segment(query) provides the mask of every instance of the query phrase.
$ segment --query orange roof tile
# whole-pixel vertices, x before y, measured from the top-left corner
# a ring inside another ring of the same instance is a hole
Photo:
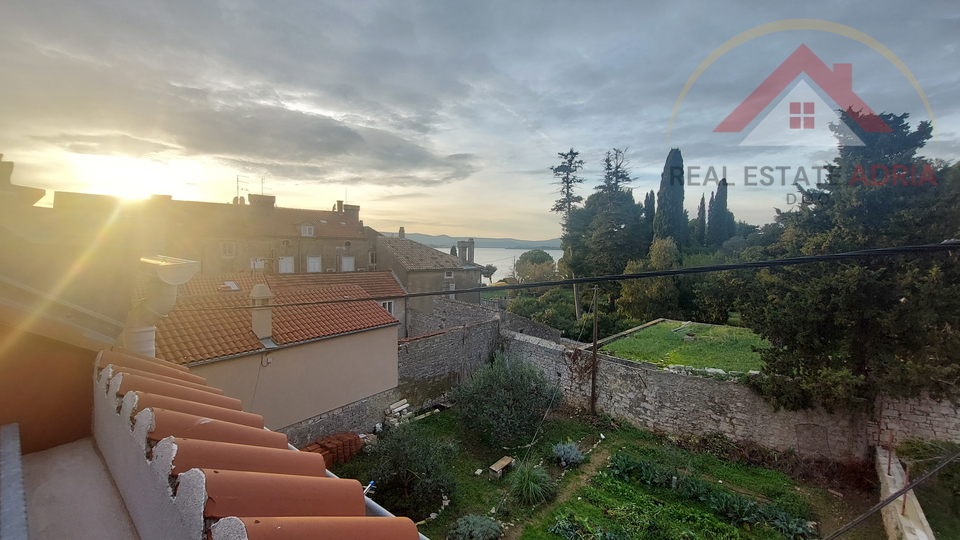
[[[180,364],[184,364],[263,350],[264,346],[252,331],[252,316],[250,310],[236,308],[250,305],[249,292],[241,290],[233,292],[191,297],[178,297],[176,306],[158,326],[156,337],[157,357]],[[285,345],[395,324],[399,323],[374,300],[355,302],[273,307],[273,341],[279,345]],[[291,288],[274,291],[273,304],[298,304],[349,299],[371,298],[369,294],[358,285],[343,284],[333,287],[301,289]]]
[[[101,388],[118,387],[117,393],[124,396],[120,412],[135,417],[138,428],[145,416],[149,440],[155,441],[156,447],[143,447],[148,460],[167,455],[171,483],[185,473],[202,474],[205,493],[203,516],[207,518],[206,534],[212,539],[235,538],[240,531],[252,540],[319,538],[342,538],[352,540],[414,540],[419,538],[416,526],[408,518],[366,517],[365,499],[359,481],[326,477],[326,462],[321,456],[289,449],[285,435],[263,429],[260,416],[208,403],[209,398],[231,399],[207,391],[157,379],[167,376],[144,371],[137,375],[125,371],[146,357],[116,353],[99,355],[100,377],[115,377]],[[356,443],[354,434],[340,434],[340,439]],[[163,395],[144,392],[144,388],[169,392]]]

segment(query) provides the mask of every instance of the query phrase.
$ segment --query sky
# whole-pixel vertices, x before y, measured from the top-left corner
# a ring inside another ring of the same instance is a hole
[[[960,154],[960,10],[956,1],[771,2],[477,1],[140,1],[13,0],[4,3],[0,27],[0,154],[16,164],[13,182],[49,190],[41,204],[51,204],[53,190],[100,193],[132,198],[168,193],[178,199],[227,202],[252,192],[276,195],[279,206],[330,209],[337,199],[360,205],[362,219],[377,230],[461,236],[546,239],[560,236],[559,216],[548,211],[557,196],[549,166],[559,164],[557,153],[574,147],[585,161],[581,194],[587,196],[599,182],[604,153],[614,147],[628,149],[635,199],[658,186],[668,148],[677,146],[700,179],[688,178],[684,205],[693,216],[701,196],[717,188],[701,179],[710,166],[731,180],[729,207],[738,219],[759,225],[773,220],[774,208],[789,210],[796,170],[823,164],[837,154],[834,146],[758,145],[747,135],[799,85],[812,87],[828,105],[834,105],[806,73],[793,82],[742,132],[718,133],[713,130],[797,48],[805,44],[824,64],[851,63],[853,91],[876,112],[909,113],[911,124],[932,119],[917,87],[928,101],[938,135],[920,154],[956,161]],[[730,39],[757,26],[788,19],[815,19],[846,25],[893,53],[890,59],[857,39],[822,30],[798,29],[769,33],[736,46],[702,70],[673,114],[682,90],[704,60]],[[790,167],[770,185],[744,185],[744,167]],[[897,62],[918,81],[915,87]]]

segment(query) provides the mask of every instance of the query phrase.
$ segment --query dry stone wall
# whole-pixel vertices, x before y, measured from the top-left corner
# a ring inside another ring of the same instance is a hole
[[[414,310],[410,311],[408,325],[408,337],[416,337],[431,334],[447,329],[470,325],[492,320],[497,317],[497,311],[471,303],[439,297],[433,297],[433,310],[430,314]]]

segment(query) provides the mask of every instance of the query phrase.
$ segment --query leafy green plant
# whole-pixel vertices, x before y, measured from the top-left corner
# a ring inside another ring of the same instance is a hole
[[[447,534],[447,540],[495,540],[499,538],[503,535],[503,528],[497,521],[487,516],[470,515],[459,518]]]
[[[542,419],[546,409],[552,403],[560,404],[562,396],[556,385],[547,380],[543,372],[519,359],[508,357],[501,353],[496,353],[493,363],[476,372],[469,381],[455,388],[452,395],[457,404],[456,411],[462,423],[492,446],[501,446],[520,441],[527,442]]]
[[[370,476],[376,481],[378,501],[396,514],[407,516],[416,521],[424,518],[441,507],[443,494],[452,499],[456,489],[456,481],[448,465],[458,452],[455,444],[432,438],[417,424],[404,424],[385,430],[371,451],[377,463]]]
[[[552,446],[552,450],[555,457],[562,467],[577,467],[583,462],[584,458],[576,443],[569,442],[567,443],[558,443]]]
[[[556,496],[557,488],[556,483],[546,470],[529,462],[520,465],[509,475],[510,493],[523,504],[532,505],[552,500]]]

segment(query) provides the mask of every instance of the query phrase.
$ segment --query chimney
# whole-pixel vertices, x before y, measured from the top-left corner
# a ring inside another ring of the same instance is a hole
[[[838,90],[848,91],[852,91],[852,64],[848,63],[833,64],[834,79],[837,83]]]
[[[398,237],[402,239],[403,238],[405,238],[405,230],[403,226],[401,226],[399,230],[399,232]]]
[[[258,339],[263,339],[272,337],[272,307],[270,307],[274,296],[266,284],[257,284],[253,288],[250,294],[252,310],[252,328]]]
[[[461,263],[466,265],[467,261],[467,241],[457,241],[457,253]]]
[[[466,242],[467,250],[467,258],[466,262],[470,264],[474,264],[474,258],[475,242],[473,238],[469,238]]]
[[[336,208],[338,213],[343,213],[343,201],[341,200],[337,200],[336,203]]]

